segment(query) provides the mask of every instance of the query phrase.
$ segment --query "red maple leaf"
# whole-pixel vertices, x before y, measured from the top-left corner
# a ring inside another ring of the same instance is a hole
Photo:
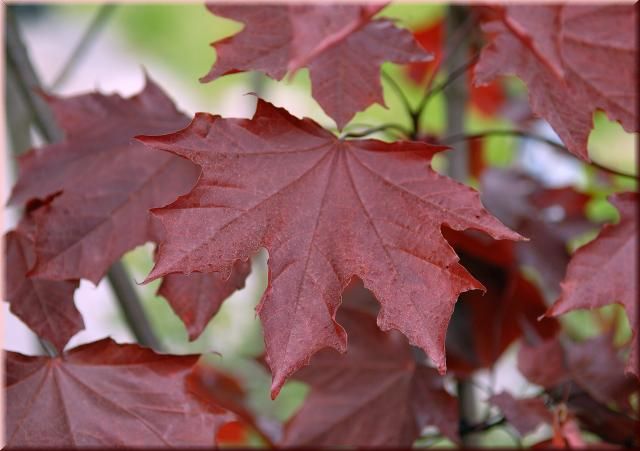
[[[538,398],[515,398],[507,392],[503,392],[489,397],[489,402],[499,408],[512,426],[523,436],[534,431],[541,423],[553,424],[553,414],[547,407],[542,399]]]
[[[573,187],[551,188],[546,187],[536,179],[517,171],[492,168],[484,172],[481,179],[482,200],[489,211],[514,230],[529,238],[529,242],[515,243],[515,253],[520,264],[532,267],[537,271],[546,293],[553,297],[557,296],[571,256],[566,248],[569,240],[598,227],[593,223],[586,216],[586,206],[591,199],[590,195],[576,191]]]
[[[170,274],[165,276],[161,285],[158,290],[158,294],[166,298],[175,313],[185,323],[190,340],[195,340],[201,333],[218,311],[223,302],[236,290],[243,288],[251,267],[250,261],[238,261],[228,279],[215,273],[211,274],[194,273],[189,275],[179,274]]]
[[[613,346],[612,337],[608,332],[597,337],[581,342],[568,342],[563,344],[556,338],[539,342],[534,345],[526,344],[521,347],[518,357],[518,369],[529,380],[548,389],[553,389],[570,382],[576,385],[593,398],[604,405],[614,404],[622,411],[631,411],[630,397],[640,386],[636,378],[624,374],[624,364],[619,355],[619,349]]]
[[[34,226],[29,217],[25,216],[15,231],[8,232],[5,237],[6,266],[5,283],[5,299],[10,305],[10,310],[28,326],[40,337],[50,341],[60,352],[71,337],[84,327],[84,322],[73,301],[74,293],[79,284],[79,280],[67,280],[61,281],[40,279],[28,277],[27,273],[32,269],[36,261],[33,237]]]
[[[207,4],[208,8],[212,13],[244,23],[244,29],[236,35],[214,44],[217,52],[217,60],[211,70],[201,81],[207,82],[227,74],[253,70],[260,71],[280,81],[287,72],[302,67],[308,67],[312,86],[312,94],[326,113],[337,122],[338,128],[342,129],[357,112],[363,110],[374,102],[384,105],[379,73],[381,64],[386,61],[405,63],[430,60],[431,56],[417,44],[409,31],[396,27],[391,21],[383,19],[371,20],[372,15],[380,9],[380,5],[369,6],[341,4],[319,5],[241,5]]]
[[[596,239],[577,250],[573,256],[567,270],[567,274],[561,286],[562,292],[560,297],[547,313],[548,316],[556,316],[577,309],[591,309],[618,302],[625,308],[632,330],[631,348],[626,370],[638,376],[638,346],[637,342],[638,332],[637,303],[638,288],[637,277],[637,222],[638,194],[634,192],[614,194],[609,199],[616,207],[620,214],[620,222],[614,225],[605,225]]]
[[[274,376],[272,395],[276,395],[287,377],[306,363],[318,349],[329,346],[345,351],[347,335],[334,318],[340,302],[340,294],[353,276],[359,276],[383,306],[377,321],[382,330],[398,329],[430,355],[441,371],[445,371],[444,342],[447,324],[459,292],[482,287],[457,262],[457,256],[443,238],[439,228],[444,224],[456,230],[472,228],[484,231],[497,239],[521,239],[483,209],[476,191],[430,170],[430,157],[446,148],[415,142],[386,143],[373,140],[340,140],[309,119],[300,120],[260,99],[253,120],[229,119],[198,113],[189,127],[180,132],[160,137],[139,137],[145,143],[190,159],[203,168],[203,174],[193,191],[165,208],[154,210],[168,233],[159,249],[157,262],[147,281],[175,272],[222,272],[228,274],[235,260],[245,260],[264,246],[269,252],[270,282],[258,310],[264,326],[267,357]]]
[[[530,94],[529,100],[533,111],[548,121],[570,151],[580,158],[589,161],[587,146],[589,134],[593,126],[593,112],[603,110],[611,120],[619,121],[625,130],[631,132],[638,131],[635,111],[637,93],[637,74],[634,67],[637,54],[635,37],[636,9],[633,5],[514,5],[495,8],[495,19],[488,22],[482,27],[492,41],[484,49],[475,71],[476,83],[485,84],[500,75],[515,74],[526,83]]]
[[[486,293],[472,291],[461,294],[447,332],[447,353],[448,367],[459,376],[464,376],[480,368],[487,368],[493,365],[510,344],[522,336],[533,333],[537,337],[547,338],[556,334],[559,328],[558,321],[537,320],[547,309],[542,296],[535,285],[525,279],[520,273],[515,255],[514,243],[506,241],[494,241],[485,236],[464,232],[457,232],[445,229],[445,237],[460,257],[460,263],[478,280],[486,287]]]
[[[26,356],[12,352],[6,352],[6,402],[12,407],[6,411],[6,446],[11,447],[52,447],[61,448],[84,447],[132,447],[213,446],[216,429],[234,417],[221,407],[213,409],[187,390],[185,379],[199,356],[179,356],[159,355],[136,345],[119,345],[108,338],[76,348],[58,357]]]
[[[145,242],[155,240],[157,234],[150,220],[148,209],[165,205],[191,189],[198,178],[199,168],[186,160],[166,153],[150,152],[131,138],[140,133],[160,134],[180,129],[189,121],[156,84],[148,78],[144,90],[138,95],[125,99],[117,95],[87,94],[68,98],[46,97],[66,135],[65,141],[33,150],[20,157],[20,176],[11,196],[11,204],[24,204],[34,199],[45,199],[53,196],[52,200],[33,211],[36,262],[30,274],[41,278],[59,280],[86,278],[97,284],[111,265],[127,251]]]
[[[343,306],[338,315],[339,320],[349,333],[349,349],[344,356],[332,350],[324,350],[316,355],[309,366],[296,373],[294,377],[310,384],[311,390],[301,409],[287,425],[282,445],[287,446],[401,446],[410,447],[425,426],[437,426],[442,434],[458,443],[458,401],[443,388],[443,380],[436,370],[416,363],[412,352],[405,339],[398,332],[382,333],[376,325],[374,316],[359,309],[348,299],[349,306]]]
[[[444,36],[444,20],[438,20],[436,22],[421,26],[413,32],[415,40],[425,49],[434,55],[433,61],[409,63],[406,67],[407,73],[410,80],[416,84],[421,84],[425,82],[428,76],[433,76],[432,71],[440,67],[442,59]]]
[[[598,435],[609,442],[632,447],[637,444],[640,437],[638,433],[638,423],[630,403],[631,397],[638,392],[638,384],[635,378],[624,375],[624,364],[619,355],[619,349],[613,346],[611,334],[604,334],[598,337],[579,343],[567,342],[563,344],[557,337],[532,344],[523,343],[518,355],[518,369],[530,381],[545,388],[547,393],[555,403],[565,403],[572,415],[579,419],[582,427]]]

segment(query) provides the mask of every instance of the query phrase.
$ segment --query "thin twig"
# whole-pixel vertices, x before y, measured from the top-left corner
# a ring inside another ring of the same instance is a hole
[[[162,347],[160,342],[154,333],[142,305],[124,265],[120,262],[116,262],[110,268],[108,274],[108,278],[116,297],[119,301],[127,322],[131,327],[131,329],[139,343],[159,351]]]
[[[468,69],[476,63],[480,55],[476,53],[473,57],[461,66],[452,71],[444,81],[435,87],[425,92],[425,94],[422,98],[415,112],[419,117],[426,107],[430,99],[436,94],[444,90],[453,83],[461,76],[465,74]]]
[[[398,124],[384,124],[382,125],[366,129],[360,132],[349,132],[342,135],[340,139],[351,138],[359,138],[367,136],[374,133],[382,131],[395,130],[400,132],[405,137],[409,136],[410,132],[402,126]]]
[[[31,110],[34,124],[42,135],[45,141],[51,143],[61,139],[62,133],[56,122],[52,112],[42,98],[34,93],[40,89],[39,79],[32,65],[25,46],[20,35],[18,25],[11,8],[7,8],[6,13],[7,30],[6,35],[8,59],[15,73],[27,105]],[[120,262],[116,262],[110,269],[108,277],[120,305],[123,310],[129,326],[141,344],[160,350],[159,343],[148,320],[145,315],[141,302],[124,267]]]
[[[45,351],[49,357],[53,358],[57,356],[58,356],[58,352],[56,348],[47,340],[43,338],[38,337],[38,340],[41,346]]]
[[[423,96],[428,95],[444,61],[448,58],[453,57],[460,48],[467,38],[468,35],[476,21],[477,15],[474,10],[471,10],[467,16],[464,24],[456,29],[455,36],[451,36],[451,46],[444,49],[444,53],[431,72],[430,76],[426,84]]]
[[[517,137],[527,139],[531,139],[548,145],[556,149],[566,152],[570,155],[574,155],[563,144],[551,139],[525,131],[519,130],[488,130],[479,133],[471,134],[456,134],[446,137],[440,141],[441,144],[446,145],[462,141],[467,141],[477,139],[481,139],[493,136],[504,136]],[[612,175],[639,179],[638,175],[631,174],[620,172],[602,165],[593,161],[589,163],[585,163]]]
[[[115,10],[117,6],[116,4],[106,4],[101,6],[79,41],[69,58],[51,84],[51,90],[55,89],[62,85],[77,66],[77,63],[81,60],[105,26]]]
[[[500,416],[495,418],[484,421],[480,423],[470,425],[463,423],[460,427],[460,435],[463,436],[470,434],[479,432],[483,432],[498,426],[506,424],[508,422],[504,416]]]
[[[382,77],[391,87],[396,93],[398,97],[402,103],[408,115],[412,118],[413,111],[412,107],[407,97],[402,89],[394,79],[384,71],[381,71]]]

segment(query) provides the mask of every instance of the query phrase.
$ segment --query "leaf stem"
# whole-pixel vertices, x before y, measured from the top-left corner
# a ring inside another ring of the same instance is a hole
[[[342,135],[340,139],[351,138],[359,138],[364,137],[377,132],[391,130],[395,130],[403,134],[404,138],[410,135],[410,133],[407,129],[402,126],[398,124],[383,124],[378,126],[372,127],[359,132],[349,132]]]
[[[34,124],[46,142],[52,143],[62,139],[63,134],[46,102],[36,93],[41,87],[39,79],[30,59],[20,33],[18,24],[11,7],[6,9],[6,40],[8,61],[14,71],[16,80],[20,86],[26,105],[30,109]],[[158,350],[160,345],[146,316],[140,300],[124,267],[120,262],[116,262],[111,268],[108,275],[109,281],[113,288],[118,302],[124,313],[129,326],[140,343]],[[44,349],[50,351],[44,343]]]
[[[382,69],[381,74],[383,79],[389,84],[396,94],[402,103],[408,115],[412,118],[413,116],[413,109],[407,97],[402,89],[394,79],[383,70]]]
[[[475,54],[473,57],[462,65],[451,71],[448,77],[441,83],[435,87],[426,91],[414,113],[413,112],[415,128],[417,131],[421,116],[429,102],[436,94],[444,90],[458,80],[460,76],[464,75],[469,68],[475,64],[480,54]]]
[[[62,85],[77,66],[78,62],[81,60],[105,26],[115,10],[118,4],[103,4],[99,9],[72,52],[69,58],[51,84],[51,89],[55,89]]]

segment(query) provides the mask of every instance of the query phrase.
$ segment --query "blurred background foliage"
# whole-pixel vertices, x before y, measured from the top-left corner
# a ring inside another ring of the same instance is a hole
[[[142,82],[142,67],[167,90],[181,109],[191,114],[199,110],[230,116],[251,116],[254,98],[242,94],[258,90],[264,98],[288,109],[295,115],[312,117],[330,130],[336,127],[311,97],[308,71],[303,69],[288,81],[276,82],[258,74],[245,73],[226,76],[204,85],[197,79],[206,74],[215,60],[215,52],[209,44],[235,33],[243,26],[232,21],[213,16],[199,3],[179,4],[122,4],[115,8],[105,27],[57,93],[72,94],[96,88],[105,92],[116,90],[128,95],[140,89]],[[163,298],[156,296],[159,281],[138,287],[154,328],[169,350],[182,353],[218,352],[206,357],[237,377],[247,389],[250,405],[263,416],[282,422],[292,415],[302,402],[308,390],[303,383],[289,381],[275,402],[269,399],[270,376],[254,359],[263,353],[263,344],[260,325],[254,310],[267,284],[266,256],[263,252],[255,257],[252,274],[245,288],[231,296],[201,336],[194,342],[188,342],[186,329]],[[511,137],[492,136],[486,140],[481,151],[485,165],[503,167],[516,166],[534,175],[544,173],[549,186],[571,185],[593,197],[587,207],[587,216],[595,222],[616,222],[618,213],[605,198],[614,191],[637,188],[635,179],[616,176],[603,183],[600,171],[586,166],[569,156],[552,152],[549,146]],[[66,5],[24,5],[16,8],[34,60],[46,85],[55,78],[85,29],[101,6],[96,4],[70,4]],[[636,136],[624,132],[620,126],[599,113],[594,116],[595,128],[589,140],[590,154],[596,162],[622,172],[636,174]],[[111,335],[122,341],[132,341],[123,319],[108,293],[84,283],[75,298],[84,316],[103,315],[97,320],[105,325],[98,332],[84,331],[68,347],[98,338],[94,334]],[[600,334],[603,322],[617,321],[616,340],[622,344],[631,334],[622,308],[615,305],[598,310],[573,312],[560,318],[571,336],[581,339]],[[412,30],[427,28],[441,21],[447,8],[440,4],[393,4],[379,13]],[[404,111],[402,103],[388,82],[382,80],[386,107],[375,105],[358,114],[351,123],[372,126],[394,122],[410,128],[410,119]],[[439,93],[430,102],[422,119],[422,129],[435,136],[444,133],[446,119],[444,97]],[[471,107],[466,124],[469,133],[514,127],[513,121],[502,116],[484,114]],[[151,268],[153,247],[149,244],[128,253],[124,260],[135,280],[142,281]],[[398,83],[412,104],[417,104],[425,87],[410,80],[404,67],[388,63],[382,69]],[[5,345],[8,349],[24,351],[34,349],[27,341],[32,339],[5,309],[6,334]],[[526,102],[526,88],[518,79],[503,81],[506,98]],[[494,445],[513,445],[512,438],[498,427],[484,435],[483,442]],[[569,245],[572,250],[594,238],[599,228],[594,229],[572,241]],[[415,445],[452,446],[445,440],[434,442],[424,438]],[[557,139],[550,129],[542,123],[538,128],[544,136]],[[445,160],[437,159],[434,163],[435,169],[443,170]],[[250,436],[245,443],[260,444],[259,436]],[[392,140],[394,136],[381,133],[376,138]],[[99,315],[99,302],[110,304]],[[122,76],[133,81],[123,89]],[[549,156],[537,158],[543,149]],[[7,180],[15,179],[15,174],[8,174]]]

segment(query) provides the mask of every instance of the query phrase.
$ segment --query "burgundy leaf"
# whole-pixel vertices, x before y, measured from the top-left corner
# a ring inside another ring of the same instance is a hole
[[[84,328],[84,322],[73,301],[74,293],[79,284],[79,280],[60,281],[40,279],[30,277],[26,274],[32,269],[36,261],[33,238],[33,225],[29,219],[25,217],[16,230],[8,232],[5,236],[6,267],[5,282],[5,299],[10,305],[10,310],[28,326],[40,337],[50,341],[60,352],[71,337]]]
[[[609,199],[618,209],[621,217],[620,222],[614,225],[605,225],[596,239],[577,250],[571,259],[562,288],[561,296],[549,310],[548,316],[556,316],[577,309],[591,309],[618,302],[624,306],[632,328],[631,352],[626,371],[639,375],[637,365],[638,344],[637,295],[638,295],[637,270],[638,249],[637,244],[637,223],[636,214],[638,206],[638,193],[628,192],[614,195]]]
[[[189,275],[177,274],[170,274],[165,276],[157,294],[165,297],[174,311],[186,325],[190,340],[195,340],[201,333],[219,309],[224,300],[228,298],[233,292],[244,287],[245,281],[251,269],[251,261],[238,261],[235,265],[229,279],[217,273],[206,274],[200,273],[194,273]]]
[[[246,26],[236,35],[214,44],[217,52],[217,60],[212,69],[201,81],[207,82],[230,73],[255,70],[260,71],[280,81],[287,72],[305,66],[309,69],[312,86],[312,94],[327,114],[334,119],[341,130],[357,112],[374,103],[384,104],[379,74],[382,63],[388,61],[403,63],[429,61],[432,57],[416,43],[409,31],[396,27],[391,21],[383,19],[371,20],[371,16],[381,8],[377,5],[373,6],[344,4],[292,5],[254,5],[208,4],[208,8],[212,13],[241,22]]]
[[[157,262],[147,281],[175,272],[223,272],[228,275],[235,260],[246,260],[263,246],[269,251],[270,275],[268,288],[258,308],[264,326],[267,358],[274,375],[272,396],[276,395],[287,377],[307,363],[311,355],[327,345],[344,352],[346,348],[346,334],[334,318],[340,302],[340,294],[353,276],[358,276],[383,305],[377,321],[382,330],[398,329],[432,358],[441,372],[445,370],[444,341],[447,324],[459,293],[481,287],[457,262],[458,258],[439,232],[442,225],[459,230],[470,228],[481,230],[498,239],[520,239],[483,209],[476,191],[431,171],[429,163],[432,156],[445,148],[414,142],[385,143],[373,140],[340,140],[309,119],[300,120],[260,99],[253,119],[227,119],[198,113],[189,127],[180,132],[162,137],[140,137],[148,145],[186,157],[203,168],[203,175],[192,192],[167,207],[155,211],[168,233],[159,249]]]
[[[216,429],[233,417],[220,406],[213,411],[187,391],[185,378],[197,360],[198,356],[180,356],[158,355],[147,349],[134,345],[120,345],[108,339],[77,347],[60,357],[26,356],[12,352],[6,352],[6,399],[8,407],[6,421],[6,439],[8,447],[54,447],[58,448],[85,447],[146,447],[213,446]]]
[[[382,333],[376,325],[374,316],[345,306],[337,316],[349,333],[350,347],[344,356],[332,350],[324,350],[313,357],[311,365],[296,373],[295,377],[311,384],[311,391],[301,409],[287,425],[283,446],[399,446],[410,447],[418,437],[422,428],[428,425],[437,426],[442,434],[455,441],[460,440],[457,433],[458,421],[457,400],[444,390],[442,379],[435,370],[417,364],[405,339],[398,332]]]
[[[529,100],[533,111],[548,121],[571,152],[589,162],[587,147],[589,134],[593,126],[593,112],[603,110],[611,120],[619,121],[627,132],[639,131],[635,109],[637,102],[637,75],[635,61],[637,57],[635,30],[637,22],[635,5],[513,5],[497,8],[499,18],[485,23],[484,30],[492,41],[483,51],[475,72],[477,83],[487,83],[499,75],[515,74],[526,83],[530,94]]]
[[[65,141],[33,150],[20,158],[20,177],[12,194],[11,203],[24,204],[33,199],[43,199],[60,192],[50,203],[34,211],[36,263],[30,275],[57,280],[86,278],[97,284],[111,266],[122,254],[136,246],[156,239],[148,209],[165,205],[191,190],[198,177],[198,168],[190,162],[167,153],[151,152],[131,138],[139,133],[156,134],[166,133],[184,127],[188,122],[156,84],[149,79],[142,93],[127,99],[115,95],[87,94],[69,98],[48,97],[48,102],[66,133]]]
[[[453,315],[447,334],[447,351],[448,367],[461,377],[477,369],[491,367],[509,345],[524,334],[534,333],[536,337],[546,338],[555,335],[559,328],[558,321],[537,321],[547,308],[542,297],[537,288],[520,274],[514,252],[514,243],[505,241],[494,241],[483,235],[445,229],[445,236],[461,258],[460,262],[477,279],[486,287],[486,293],[472,291],[461,294]]]
[[[546,294],[555,297],[559,291],[570,257],[567,246],[569,240],[598,227],[586,217],[586,205],[592,199],[589,195],[577,191],[571,187],[547,188],[538,181],[523,173],[511,170],[490,169],[484,172],[481,182],[482,200],[489,211],[510,227],[527,237],[529,241],[514,244],[518,262],[522,265],[533,267],[539,275]]]
[[[498,407],[509,422],[521,435],[525,435],[534,431],[542,423],[552,424],[553,420],[553,415],[540,398],[530,398],[516,399],[506,391],[492,396],[489,400],[490,403]]]

